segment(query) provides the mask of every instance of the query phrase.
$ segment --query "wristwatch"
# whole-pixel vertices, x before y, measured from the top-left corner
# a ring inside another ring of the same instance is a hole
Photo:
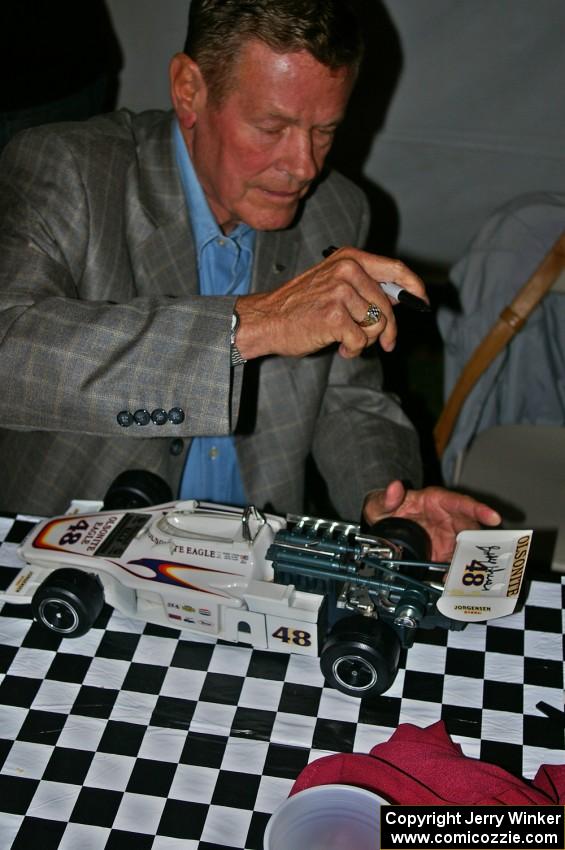
[[[231,366],[235,366],[244,364],[247,362],[241,355],[236,345],[236,335],[240,322],[240,318],[235,308],[232,315],[230,341],[231,357]]]

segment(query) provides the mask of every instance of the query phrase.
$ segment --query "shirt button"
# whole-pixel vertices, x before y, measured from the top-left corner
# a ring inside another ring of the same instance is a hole
[[[217,240],[217,244],[222,247],[225,245],[225,240],[218,238]]]
[[[125,410],[120,412],[119,412],[117,416],[117,420],[118,424],[122,427],[129,427],[134,422],[132,414],[129,411]]]
[[[184,420],[185,416],[184,411],[179,407],[175,407],[170,409],[168,413],[168,418],[171,423],[177,425],[181,424]]]
[[[168,418],[167,412],[163,409],[156,409],[152,411],[151,416],[152,421],[157,425],[163,425],[167,422]]]
[[[209,451],[209,458],[212,460],[216,460],[219,455],[219,451],[217,447],[213,445]]]
[[[133,418],[137,425],[145,426],[151,421],[151,417],[148,411],[144,409],[138,409],[133,413]]]
[[[176,438],[171,441],[170,446],[170,454],[174,456],[178,456],[182,453],[184,446],[184,441],[180,438]]]

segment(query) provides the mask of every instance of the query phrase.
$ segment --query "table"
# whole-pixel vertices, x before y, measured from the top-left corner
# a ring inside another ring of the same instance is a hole
[[[0,847],[4,850],[119,850],[212,850],[229,847],[259,850],[269,815],[288,794],[298,773],[309,761],[333,752],[366,752],[377,743],[387,740],[400,722],[426,726],[442,718],[466,755],[497,763],[516,774],[531,778],[541,763],[565,763],[564,728],[537,709],[538,701],[563,709],[565,577],[554,581],[532,581],[526,604],[518,613],[487,625],[474,624],[459,632],[422,631],[416,645],[404,656],[393,689],[370,704],[325,687],[316,660],[230,645],[127,619],[105,607],[94,629],[80,639],[62,640],[31,622],[29,607],[5,605],[0,613],[1,700],[0,741]],[[16,545],[33,525],[33,517],[0,517],[0,578],[5,588],[17,565]]]

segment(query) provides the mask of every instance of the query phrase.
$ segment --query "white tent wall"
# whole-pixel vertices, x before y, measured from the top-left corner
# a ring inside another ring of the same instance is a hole
[[[398,69],[384,119],[380,116],[359,168],[368,181],[383,188],[391,197],[398,215],[397,253],[419,265],[446,267],[460,256],[483,221],[506,200],[528,191],[565,189],[565,0],[382,0],[396,40]],[[183,46],[188,0],[107,0],[124,55],[119,105],[137,110],[169,106],[166,65],[171,54]],[[379,55],[369,55],[375,68],[370,91],[378,92],[381,75],[391,70],[379,65]],[[371,110],[370,99],[364,98],[365,109]]]
[[[462,254],[472,236],[494,209],[515,196],[529,191],[565,189],[565,2],[561,0],[387,0],[388,8],[400,35],[404,66],[381,133],[375,139],[365,172],[389,191],[398,204],[400,215],[399,251],[403,255],[435,263],[451,263]]]

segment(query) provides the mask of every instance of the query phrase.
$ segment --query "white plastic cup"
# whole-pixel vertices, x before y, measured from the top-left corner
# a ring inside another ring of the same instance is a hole
[[[372,792],[350,785],[330,784],[308,788],[288,798],[274,813],[268,823],[264,837],[264,850],[377,850],[380,846],[380,804],[388,802]]]

